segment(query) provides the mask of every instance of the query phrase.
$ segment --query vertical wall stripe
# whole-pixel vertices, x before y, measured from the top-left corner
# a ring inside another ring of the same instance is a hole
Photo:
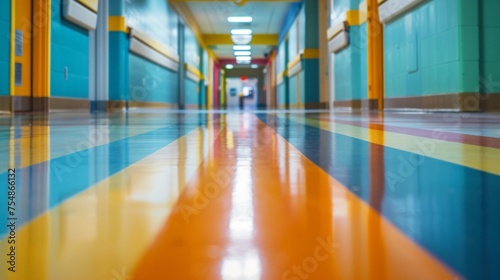
[[[32,96],[37,97],[50,97],[50,60],[51,24],[51,0],[38,0],[34,5],[34,15],[42,15],[42,17],[37,16],[32,20],[34,21],[40,17],[42,22],[34,22],[35,25],[39,25],[37,31],[33,37],[33,83]]]
[[[383,70],[384,66],[383,53],[383,28],[379,18],[378,5],[378,0],[367,0],[368,10],[367,36],[368,44],[368,98],[371,99],[377,100],[379,110],[383,110]]]

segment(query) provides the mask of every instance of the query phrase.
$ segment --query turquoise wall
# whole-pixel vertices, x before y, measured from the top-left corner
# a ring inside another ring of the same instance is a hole
[[[303,62],[303,69],[304,77],[301,81],[305,84],[304,93],[304,101],[307,103],[316,103],[320,101],[319,98],[319,59],[304,59]]]
[[[153,102],[177,104],[177,94],[178,90],[177,73],[167,69],[141,57],[134,54],[130,54],[129,61],[130,65],[129,69],[130,77],[129,79],[130,83],[130,101],[147,102]]]
[[[110,68],[109,79],[109,100],[115,101],[122,100],[128,100],[129,96],[129,44],[130,44],[128,35],[122,32],[109,32],[109,42],[110,50],[114,50],[109,52],[109,64]]]
[[[298,33],[299,41],[298,50],[300,51],[305,49],[306,47],[306,35],[305,37],[306,31],[306,17],[305,8],[302,8],[299,14],[298,19],[298,23],[299,35]]]
[[[300,97],[299,102],[301,103],[305,103],[306,99],[305,97],[306,93],[305,73],[304,71],[303,71],[301,71],[298,75],[301,82],[300,83]]]
[[[491,93],[500,94],[500,22],[498,19],[498,13],[500,10],[500,1],[496,0],[482,0],[482,4],[479,8],[480,41],[481,43],[480,50],[482,54],[480,57],[480,70],[482,90],[483,93]]]
[[[340,51],[335,54],[334,62],[335,100],[338,101],[367,99],[367,60],[366,39],[361,39],[366,37],[366,24],[363,26],[351,26],[349,29],[349,38],[350,42],[349,46]]]
[[[277,87],[276,94],[277,92],[277,105],[282,105],[286,104],[286,96],[285,98],[286,88],[284,81],[283,83],[279,84]]]
[[[277,71],[276,75],[282,74],[281,73],[285,70],[286,70],[287,65],[286,64],[286,59],[285,42],[282,42],[278,47],[276,71]]]
[[[199,103],[199,98],[197,90],[198,86],[198,84],[192,80],[186,78],[185,81],[185,104],[188,105],[198,105]]]
[[[185,61],[190,65],[199,68],[201,59],[200,56],[200,47],[194,34],[189,28],[187,25],[185,29],[185,49],[184,47],[185,55]]]
[[[166,46],[177,51],[177,24],[178,20],[176,15],[169,6],[165,0],[149,0],[147,1],[127,1],[125,9],[125,15],[129,26],[145,33],[152,38]]]
[[[5,96],[9,95],[10,79],[9,81],[10,73],[10,40],[7,38],[10,38],[10,0],[4,0],[0,2],[0,38],[5,38],[0,41],[0,94]]]
[[[367,45],[367,23],[363,23],[359,28],[358,43],[357,50],[359,50],[359,54],[360,64],[359,68],[360,74],[359,72],[360,78],[360,99],[368,99],[368,55],[367,50],[368,52]]]
[[[333,0],[333,4],[331,6],[331,12],[330,23],[334,23],[341,19],[344,20],[345,12],[349,10],[358,10],[359,6],[360,3],[364,1],[361,0]]]
[[[298,88],[299,90],[301,89],[297,87],[297,79],[299,78],[298,75],[294,75],[294,76],[289,78],[289,96],[290,94],[289,100],[290,104],[294,105],[295,104],[297,103],[297,92]]]
[[[185,62],[190,65],[200,69],[201,61],[201,48],[194,34],[190,28],[187,25],[185,29],[185,44],[184,46]],[[198,91],[199,84],[185,77],[185,105],[200,105],[200,97]],[[213,86],[216,87],[216,85]]]
[[[122,61],[122,65],[127,69],[126,78],[120,76],[115,74],[116,79],[123,79],[128,83],[118,84],[110,94],[113,99],[134,101],[139,102],[148,102],[178,104],[178,73],[170,70],[153,62],[131,53],[129,53],[128,48],[129,44],[126,35],[120,32],[112,32],[118,34],[112,35],[113,39],[110,45],[117,44],[119,49],[125,52],[118,55],[114,54],[117,59]],[[129,1],[125,6],[125,11],[127,22],[131,27],[141,31],[168,48],[174,52],[178,52],[178,22],[179,18],[164,0],[151,0],[149,1]],[[123,11],[118,6],[112,10]],[[128,84],[128,89],[122,88]]]
[[[475,91],[477,76],[468,74],[471,68],[467,67],[470,62],[474,63],[474,58],[467,62],[467,52],[460,48],[460,34],[465,29],[460,29],[458,16],[459,8],[457,0],[434,0],[425,3],[401,17],[385,25],[384,33],[385,87],[385,97],[413,96],[437,94],[444,94]]]
[[[288,36],[288,43],[289,41],[288,48],[288,61],[291,61],[295,59],[295,58],[299,53],[299,42],[298,44],[299,35],[298,37],[299,28],[296,20],[292,25],[289,31]]]
[[[89,40],[88,31],[78,26],[63,19],[61,14],[62,10],[61,0],[52,0],[52,6],[57,8],[52,8],[51,39],[51,97],[77,98],[88,99],[89,95]],[[68,70],[68,79],[66,80],[64,74],[65,66]]]
[[[109,63],[110,67],[109,76],[109,100],[114,101],[125,100],[129,99],[129,46],[130,43],[128,35],[122,32],[109,32],[109,47],[111,51],[109,53]],[[118,0],[116,1],[110,1],[109,5],[110,11],[110,16],[125,16],[125,0]]]

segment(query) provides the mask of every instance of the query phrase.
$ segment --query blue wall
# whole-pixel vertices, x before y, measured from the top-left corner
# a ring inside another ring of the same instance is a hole
[[[177,85],[177,72],[174,72],[147,60],[134,54],[130,54],[129,61],[129,71],[130,75],[129,79],[130,83],[130,101],[145,102],[155,102],[177,104],[177,94],[178,90]]]
[[[350,42],[349,46],[335,54],[334,64],[335,98],[336,101],[351,100],[358,100],[367,99],[367,60],[366,37],[366,23],[361,26],[353,26],[349,27],[349,38]]]
[[[184,35],[185,41],[184,51],[185,57],[185,62],[190,65],[196,68],[200,69],[201,60],[200,51],[201,48],[193,32],[186,26]],[[200,102],[200,98],[198,90],[200,84],[190,80],[192,79],[185,78],[185,105],[198,105]],[[214,87],[218,87],[215,84]]]
[[[61,14],[62,6],[60,0],[52,0],[53,9],[52,10],[51,37],[51,96],[55,97],[76,98],[88,99],[89,95],[89,40],[88,31],[77,26],[63,19]],[[64,73],[65,66],[68,68],[68,80],[65,80]]]
[[[185,29],[185,47],[184,51],[186,63],[197,68],[199,68],[201,59],[200,56],[200,47],[194,34],[189,28],[187,25]]]
[[[477,69],[477,66],[471,68],[469,63],[477,63],[477,59],[472,58],[470,62],[461,60],[467,56],[466,52],[462,53],[460,44],[459,9],[459,0],[433,0],[426,3],[397,19],[385,25],[384,44],[386,97],[413,96],[467,92],[471,92],[475,90],[478,75],[468,74],[473,68]]]
[[[298,75],[294,75],[294,76],[289,78],[289,101],[292,106],[297,103],[297,90],[299,90],[301,89],[297,87],[297,80],[299,77]]]
[[[114,50],[109,52],[109,67],[110,71],[109,76],[109,100],[115,101],[124,100],[128,100],[129,96],[129,47],[130,44],[128,35],[122,32],[109,32],[109,42],[110,50]]]
[[[286,91],[286,87],[285,82],[282,82],[282,83],[277,86],[277,92],[276,90],[277,96],[277,104],[278,106],[282,106],[282,105],[286,104],[286,95],[285,97]],[[285,81],[285,79],[283,80]]]
[[[10,40],[6,38],[10,38],[10,10],[11,12],[10,4],[10,0],[2,0],[0,3],[0,38],[5,38],[0,41],[0,95],[9,95],[9,87],[10,83],[9,79],[10,75]]]
[[[136,28],[162,44],[174,50],[177,50],[177,29],[178,17],[164,0],[150,0],[146,1],[128,1],[125,7],[125,15],[127,20],[127,24],[132,28]]]
[[[150,102],[176,104],[178,103],[178,73],[170,70],[153,62],[128,52],[128,43],[125,33],[116,32],[114,42],[122,46],[127,46],[125,50],[125,59],[120,54],[120,60],[128,61],[128,65],[123,65],[128,72],[128,87],[129,97],[125,96],[121,93],[123,89],[120,87],[115,88],[109,95],[114,99],[123,99],[138,102]],[[134,1],[128,2],[125,6],[125,11],[127,22],[131,27],[143,32],[175,53],[178,52],[178,24],[179,18],[166,1],[160,0],[152,0],[148,1]]]
[[[197,91],[198,87],[197,83],[190,79],[185,79],[185,104],[190,105],[198,105],[199,103],[199,96]]]
[[[483,0],[480,9],[479,21],[480,29],[480,37],[481,43],[480,50],[483,54],[480,58],[480,73],[482,77],[481,81],[482,91],[484,93],[493,93],[497,94],[500,93],[500,32],[500,22],[498,19],[498,11],[500,11],[500,1],[496,0]]]

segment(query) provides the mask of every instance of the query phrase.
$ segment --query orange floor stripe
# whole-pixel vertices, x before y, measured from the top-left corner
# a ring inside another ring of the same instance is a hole
[[[251,115],[241,115],[242,120],[235,119],[227,121],[227,127],[222,130],[214,149],[199,169],[195,180],[191,181],[181,195],[173,213],[166,222],[160,234],[138,265],[134,274],[136,279],[292,279],[459,279],[456,275],[410,240],[373,209],[305,157],[270,128]]]

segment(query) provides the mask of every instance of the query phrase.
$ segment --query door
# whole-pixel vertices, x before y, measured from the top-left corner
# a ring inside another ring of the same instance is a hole
[[[32,109],[31,101],[32,97],[32,10],[33,12],[32,0],[14,0],[15,6],[15,69],[14,75],[15,77],[14,105],[14,111],[20,112],[25,111],[31,111]]]

